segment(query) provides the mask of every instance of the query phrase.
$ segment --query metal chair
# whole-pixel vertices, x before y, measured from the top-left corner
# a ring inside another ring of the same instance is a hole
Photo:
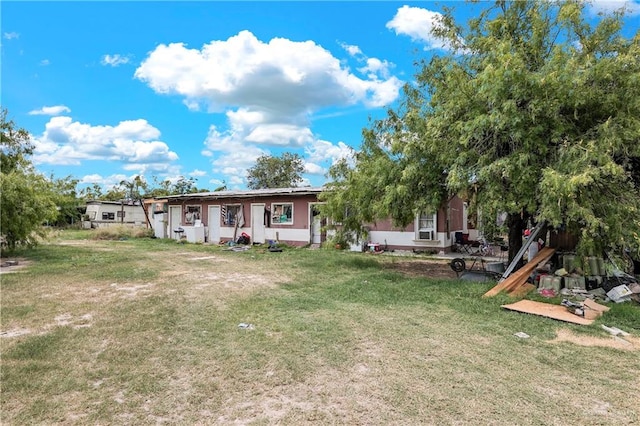
[[[454,233],[454,241],[457,252],[462,253],[472,254],[471,247],[468,238],[468,234],[459,231]]]

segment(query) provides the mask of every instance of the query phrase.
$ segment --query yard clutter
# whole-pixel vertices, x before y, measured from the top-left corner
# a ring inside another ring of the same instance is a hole
[[[543,247],[533,259],[510,276],[504,278],[495,286],[485,293],[483,297],[494,296],[503,291],[512,296],[523,296],[536,288],[541,296],[552,298],[559,296],[565,297],[557,304],[528,300],[521,300],[514,303],[502,305],[504,309],[541,316],[576,324],[589,325],[611,309],[597,301],[620,303],[635,300],[640,303],[640,286],[636,278],[617,269],[613,261],[607,263],[603,258],[593,256],[579,259],[572,253],[557,254],[555,249]]]
[[[583,325],[589,325],[593,323],[595,319],[610,309],[610,308],[588,299],[577,305],[572,302],[559,305],[528,300],[522,300],[512,304],[502,305],[503,308],[514,311],[542,316],[562,321]]]
[[[509,276],[505,273],[498,284],[485,293],[482,297],[491,297],[503,292],[513,296],[523,296],[533,289],[537,289],[538,293],[545,297],[568,296],[574,296],[583,299],[587,297],[604,301],[612,301],[618,303],[634,300],[640,303],[640,286],[636,278],[617,269],[613,262],[608,263],[601,257],[588,257],[581,259],[570,253],[556,253],[555,248],[543,247],[532,260]]]

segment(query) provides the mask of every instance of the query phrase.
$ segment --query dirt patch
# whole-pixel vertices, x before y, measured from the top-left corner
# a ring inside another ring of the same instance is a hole
[[[414,277],[429,278],[456,279],[456,273],[451,268],[448,261],[434,260],[413,260],[411,261],[407,261],[395,262],[385,265],[386,269],[394,270],[402,273],[407,276]]]
[[[17,337],[29,334],[33,333],[32,332],[32,330],[25,328],[16,328],[9,330],[0,332],[0,338],[6,338]]]
[[[14,273],[24,269],[29,266],[32,262],[23,258],[0,258],[0,274]]]
[[[568,342],[583,346],[606,347],[631,351],[635,351],[640,350],[640,338],[628,336],[624,337],[612,336],[606,337],[582,336],[573,334],[570,330],[564,329],[557,330],[556,338],[550,341],[553,343]]]

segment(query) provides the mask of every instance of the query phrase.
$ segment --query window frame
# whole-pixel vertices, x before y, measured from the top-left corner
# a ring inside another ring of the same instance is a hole
[[[424,210],[417,214],[416,221],[415,234],[416,240],[421,241],[433,241],[437,240],[437,213],[435,210],[432,214],[429,210]],[[421,233],[430,233],[431,238],[422,238]],[[426,221],[425,225],[432,221],[432,226],[421,226],[423,221]],[[431,216],[431,219],[426,217]]]
[[[271,202],[271,225],[279,225],[290,226],[294,224],[294,202]],[[290,221],[285,222],[281,222],[282,214],[276,216],[276,207],[280,207],[282,212],[284,210],[284,206],[290,206]],[[277,216],[277,221],[275,220]]]
[[[189,204],[185,205],[183,217],[184,221],[184,225],[191,226],[195,225],[196,220],[201,220],[202,214],[202,205],[197,205]]]
[[[237,215],[240,211],[242,205],[240,203],[236,204],[223,204],[220,209],[224,208],[225,214],[221,214],[222,226],[229,227],[235,227],[236,223],[235,219]],[[230,208],[232,208],[237,212],[232,218],[228,220],[230,212]]]
[[[108,212],[104,211],[106,212],[102,212],[102,220],[104,221],[111,220],[115,220],[115,213],[113,212]]]

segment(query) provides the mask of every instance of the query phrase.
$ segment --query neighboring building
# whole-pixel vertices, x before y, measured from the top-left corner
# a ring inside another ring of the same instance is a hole
[[[86,202],[86,211],[83,220],[83,228],[96,228],[121,225],[130,226],[148,226],[147,216],[140,202],[114,201],[105,201],[94,200]]]
[[[167,236],[176,239],[186,238],[190,242],[208,242],[216,244],[221,242],[234,241],[243,233],[249,234],[252,242],[261,243],[272,240],[296,246],[322,243],[327,239],[326,222],[319,216],[317,206],[323,204],[317,199],[323,188],[317,187],[209,192],[169,196],[157,201],[166,201],[168,214],[167,227]],[[367,226],[369,242],[384,245],[389,249],[435,251],[450,251],[454,243],[455,231],[462,231],[474,237],[478,234],[468,227],[466,204],[458,197],[453,197],[445,207],[435,212],[425,212],[415,219],[414,223],[402,229],[392,226],[389,219]],[[356,244],[351,248],[358,251],[363,244]]]

